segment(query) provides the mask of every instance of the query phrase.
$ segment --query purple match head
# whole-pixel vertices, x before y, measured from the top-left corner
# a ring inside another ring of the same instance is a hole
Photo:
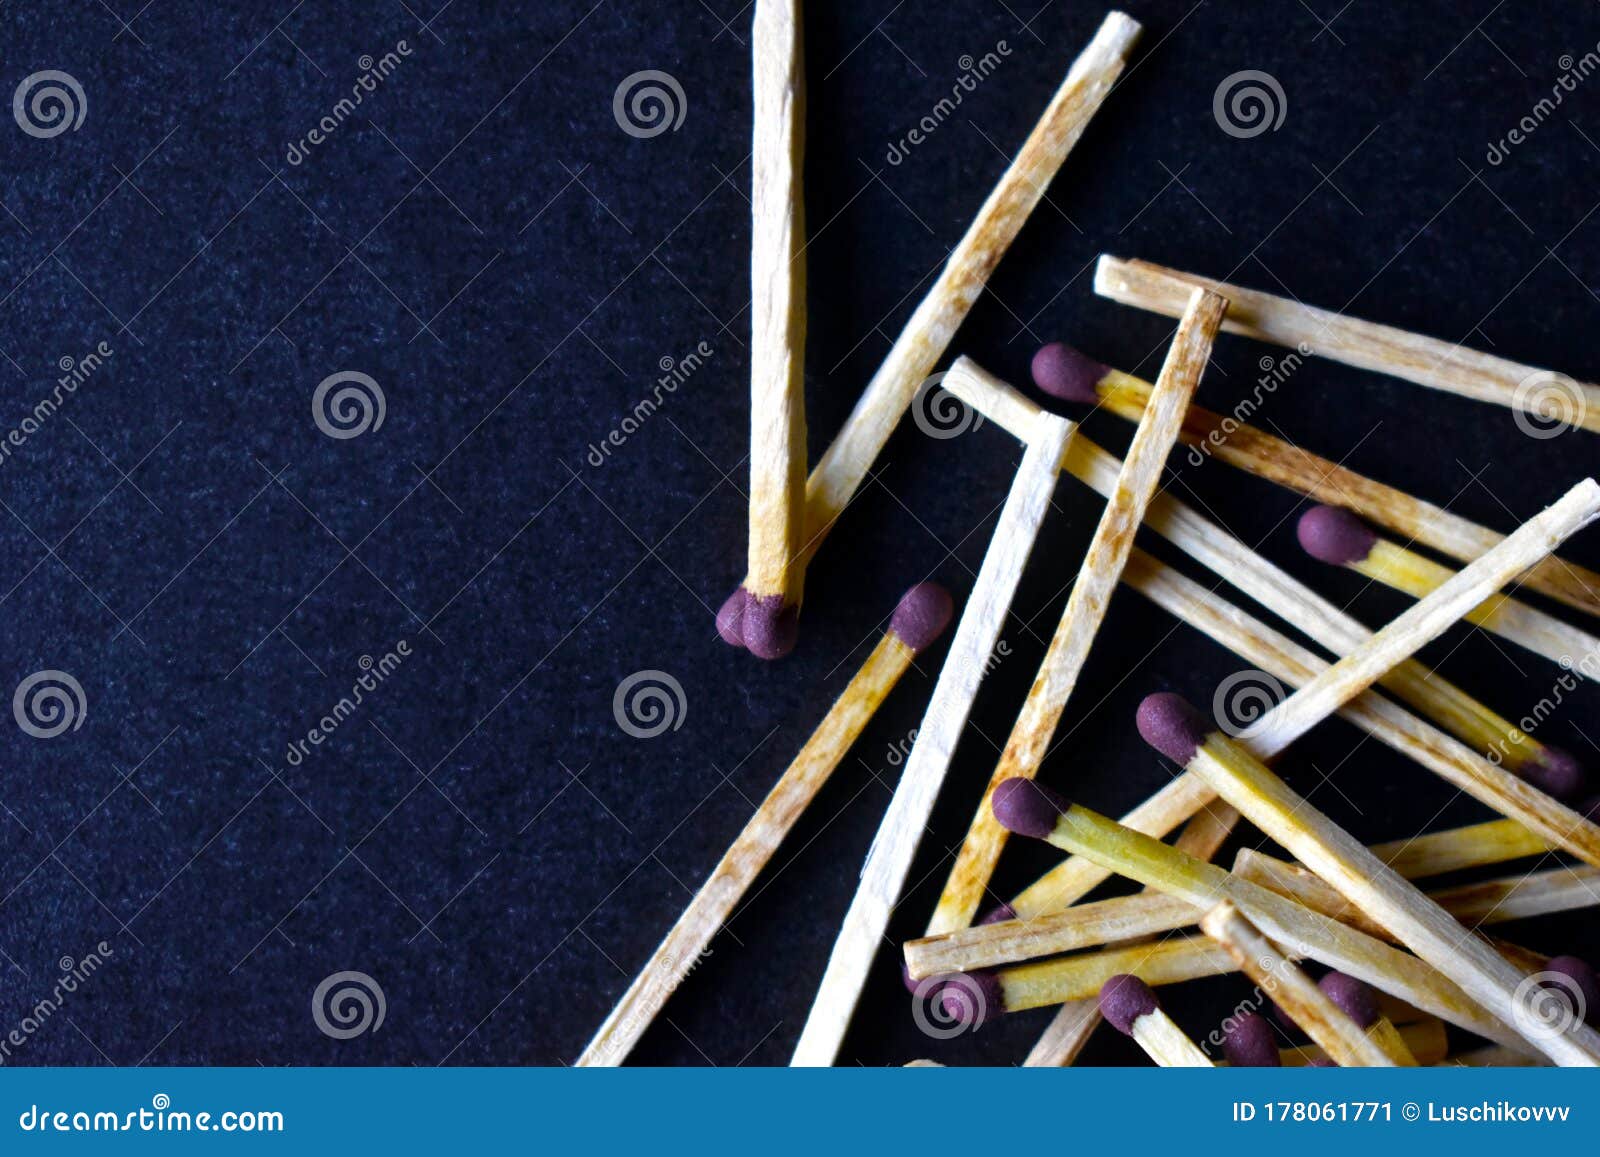
[[[742,586],[733,591],[718,610],[716,616],[716,628],[719,635],[726,644],[743,649],[744,644],[742,623],[748,596]]]
[[[1017,919],[1017,913],[1010,903],[1002,903],[980,916],[977,921],[978,925],[988,925]]]
[[[991,808],[995,819],[1010,832],[1038,839],[1047,839],[1054,831],[1058,817],[1070,808],[1070,801],[1030,779],[1015,777],[1003,781],[996,787],[991,800]]]
[[[1006,1011],[1002,986],[997,974],[987,969],[970,972],[953,974],[945,978],[939,997],[944,1014],[952,1024],[967,1028],[976,1028]]]
[[[1224,1051],[1229,1064],[1234,1067],[1281,1067],[1281,1059],[1276,1040],[1276,1033],[1266,1017],[1254,1012],[1247,1012],[1233,1019],[1225,1032]]]
[[[920,980],[913,979],[910,972],[909,965],[902,961],[900,965],[900,974],[902,982],[907,991],[915,996],[925,994],[930,1001],[938,1001],[943,984],[943,977],[926,977]]]
[[[890,630],[915,653],[924,650],[939,638],[948,626],[953,616],[953,600],[948,590],[938,583],[922,582],[912,587],[903,595],[892,616]]]
[[[1212,723],[1181,696],[1174,693],[1157,693],[1146,697],[1137,710],[1136,722],[1139,733],[1146,743],[1176,763],[1187,765],[1213,728]]]
[[[1335,565],[1346,565],[1360,562],[1368,556],[1377,540],[1376,534],[1352,513],[1339,507],[1320,505],[1304,512],[1297,525],[1297,537],[1302,548],[1316,560]]]
[[[1542,981],[1542,987],[1562,990],[1573,1003],[1577,1015],[1591,1024],[1600,1023],[1600,977],[1587,962],[1577,956],[1564,955],[1551,958],[1545,965],[1545,973],[1556,974]]]
[[[1130,1036],[1136,1020],[1158,1010],[1160,1005],[1151,987],[1136,976],[1129,974],[1118,974],[1107,979],[1100,990],[1098,1001],[1100,1010],[1105,1019],[1121,1032]]]
[[[1362,1029],[1370,1028],[1379,1018],[1381,1014],[1377,993],[1371,986],[1355,977],[1336,971],[1331,971],[1318,980],[1318,987],[1330,1001],[1348,1016]]]
[[[1061,342],[1053,342],[1042,346],[1032,358],[1031,368],[1033,380],[1040,390],[1055,397],[1068,401],[1092,405],[1097,403],[1098,397],[1095,387],[1109,372],[1107,367],[1091,359],[1073,347]]]
[[[783,595],[758,596],[747,593],[741,624],[743,642],[751,653],[762,659],[773,660],[787,656],[797,643],[799,607],[793,604],[786,604]]]
[[[1554,798],[1569,801],[1584,797],[1589,786],[1586,770],[1575,756],[1559,748],[1546,746],[1535,758],[1525,763],[1519,770],[1522,778]]]

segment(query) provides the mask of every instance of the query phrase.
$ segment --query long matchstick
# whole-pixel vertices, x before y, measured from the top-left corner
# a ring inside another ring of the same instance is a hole
[[[1134,1040],[1156,1064],[1165,1067],[1212,1067],[1211,1061],[1165,1013],[1151,988],[1137,977],[1123,974],[1111,977],[1100,991],[1098,1004],[1102,1015],[1117,1029]]]

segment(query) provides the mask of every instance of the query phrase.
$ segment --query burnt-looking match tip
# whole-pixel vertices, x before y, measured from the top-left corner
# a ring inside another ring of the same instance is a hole
[[[982,915],[977,921],[978,925],[988,925],[1017,919],[1017,913],[1010,903],[1002,903]]]
[[[1005,1012],[1004,993],[998,976],[990,970],[978,970],[970,972],[953,974],[945,978],[938,997],[945,1014],[952,1022],[966,1028],[975,1028]]]
[[[891,619],[890,630],[907,646],[917,652],[924,650],[940,637],[952,619],[954,606],[952,596],[942,585],[932,582],[921,582],[910,588],[899,601]]]
[[[1159,1003],[1151,987],[1136,976],[1129,974],[1118,974],[1107,979],[1102,986],[1098,998],[1099,1007],[1104,1018],[1122,1033],[1130,1035],[1135,1021],[1159,1009]]]
[[[1545,965],[1546,973],[1557,973],[1571,980],[1571,986],[1549,978],[1542,983],[1546,987],[1566,988],[1570,999],[1572,988],[1576,989],[1577,997],[1575,1013],[1590,1024],[1600,1021],[1600,977],[1586,961],[1573,955],[1562,955],[1551,958]]]
[[[995,819],[1010,832],[1038,839],[1047,839],[1054,830],[1058,816],[1066,812],[1071,806],[1067,799],[1030,779],[1015,777],[1003,781],[996,788],[991,799],[991,809]]]
[[[1267,1018],[1258,1013],[1248,1012],[1235,1018],[1225,1032],[1224,1054],[1232,1067],[1281,1067],[1281,1058],[1276,1042],[1276,1033]]]
[[[1300,545],[1313,558],[1334,565],[1345,565],[1360,562],[1368,556],[1377,540],[1376,534],[1352,513],[1339,507],[1319,505],[1305,512],[1297,523],[1297,535]]]
[[[1381,1014],[1377,993],[1371,986],[1355,977],[1336,971],[1331,971],[1318,980],[1318,987],[1328,998],[1336,1006],[1361,1028],[1366,1029],[1376,1022]]]
[[[1092,405],[1099,401],[1095,387],[1109,372],[1107,367],[1091,359],[1073,347],[1061,342],[1052,342],[1040,348],[1032,358],[1031,369],[1034,382],[1043,392],[1068,401]]]
[[[1147,744],[1182,766],[1187,764],[1213,728],[1210,721],[1178,694],[1167,692],[1151,694],[1144,699],[1137,710],[1136,721],[1138,731]]]
[[[1562,749],[1546,746],[1535,759],[1524,764],[1520,770],[1523,778],[1533,785],[1556,799],[1569,801],[1584,797],[1589,786],[1587,773],[1577,758]]]
[[[782,658],[793,650],[798,636],[798,606],[785,603],[784,595],[758,596],[747,593],[742,614],[741,632],[744,644],[751,653],[762,659],[769,660]]]

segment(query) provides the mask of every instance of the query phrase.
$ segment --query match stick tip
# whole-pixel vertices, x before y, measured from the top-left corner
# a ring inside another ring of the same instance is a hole
[[[1137,730],[1147,744],[1180,765],[1187,765],[1212,729],[1211,723],[1180,695],[1173,693],[1157,693],[1146,697],[1139,706],[1136,717]]]
[[[1017,918],[1016,910],[1008,903],[1003,903],[991,909],[980,917],[977,922],[978,925],[988,925],[1013,920]]]
[[[742,649],[744,645],[742,624],[747,596],[743,587],[739,587],[728,597],[716,613],[716,628],[719,635],[725,643]]]
[[[914,651],[920,652],[936,641],[948,626],[953,616],[954,606],[952,596],[942,585],[932,582],[921,582],[910,588],[901,599],[892,616],[890,629],[903,643]]]
[[[1032,359],[1031,368],[1033,380],[1038,388],[1051,396],[1072,402],[1093,405],[1099,401],[1095,387],[1109,372],[1108,367],[1091,359],[1073,347],[1062,342],[1052,342],[1040,348]]]
[[[1070,802],[1062,796],[1030,779],[1016,777],[1003,780],[995,789],[991,802],[991,809],[995,819],[1010,832],[1038,839],[1047,839],[1055,829],[1057,818],[1071,807]]]
[[[1362,1029],[1370,1028],[1379,1018],[1381,1011],[1376,991],[1369,985],[1357,978],[1338,971],[1331,971],[1322,977],[1318,984],[1324,995]]]
[[[1574,955],[1562,955],[1550,958],[1543,971],[1566,977],[1569,983],[1550,977],[1543,981],[1542,986],[1562,992],[1571,1003],[1574,1017],[1594,1024],[1600,1020],[1600,977],[1586,961]]]
[[[998,976],[989,969],[953,974],[947,978],[938,996],[944,1012],[949,1021],[966,1029],[979,1027],[989,1020],[1005,1011],[1003,989]]]
[[[784,595],[759,596],[746,592],[741,618],[741,631],[743,643],[752,654],[764,660],[773,660],[785,657],[793,650],[798,638],[798,605],[786,603]]]
[[[1105,1020],[1125,1035],[1131,1035],[1136,1020],[1159,1010],[1160,1006],[1155,994],[1148,984],[1132,974],[1119,974],[1106,979],[1100,990],[1098,1000],[1100,1010]]]
[[[1521,775],[1530,783],[1554,798],[1566,801],[1582,798],[1586,793],[1589,785],[1586,771],[1576,757],[1559,748],[1546,746],[1537,756],[1522,766]]]
[[[1266,1017],[1254,1012],[1247,1012],[1233,1019],[1224,1034],[1224,1054],[1232,1067],[1281,1067],[1281,1058],[1276,1043],[1276,1034]]]
[[[1320,561],[1335,565],[1359,563],[1369,555],[1377,540],[1375,533],[1352,513],[1342,508],[1320,504],[1304,513],[1297,524],[1297,538],[1307,554]]]

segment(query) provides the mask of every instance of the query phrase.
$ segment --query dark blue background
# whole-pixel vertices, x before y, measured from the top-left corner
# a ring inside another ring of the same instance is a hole
[[[0,469],[0,690],[43,668],[72,672],[88,699],[82,728],[46,741],[0,725],[0,1030],[19,1023],[54,984],[58,962],[109,941],[116,955],[8,1063],[554,1063],[571,1060],[866,652],[901,589],[929,574],[966,593],[1019,451],[991,428],[944,443],[903,428],[811,570],[801,647],[767,666],[718,642],[711,613],[743,571],[748,334],[749,18],[735,0],[513,4],[485,0],[8,2],[0,8],[0,96],[40,69],[71,72],[88,98],[80,129],[43,140],[0,122],[0,429],[20,423],[72,359],[107,341],[115,353]],[[1022,384],[1036,344],[1062,336],[1119,367],[1153,377],[1171,324],[1092,297],[1090,263],[1101,250],[1160,260],[1594,378],[1600,94],[1589,81],[1498,168],[1484,154],[1600,37],[1589,3],[1151,3],[1126,6],[1147,26],[1137,63],[1088,132],[953,346]],[[812,4],[809,9],[810,428],[814,461],[1103,13],[1098,3]],[[636,1054],[655,1063],[783,1063],[793,1046],[897,770],[888,753],[917,723],[939,652],[908,678]],[[1533,441],[1503,411],[1319,363],[1272,399],[1259,421],[1315,451],[1506,530],[1595,465],[1589,434]],[[1137,699],[1167,686],[1202,700],[1238,663],[1125,592],[1115,604],[1043,775],[1116,813],[1167,778],[1131,732]],[[985,686],[893,934],[917,934],[1051,630],[1100,503],[1067,480],[1004,633],[1011,652]],[[1290,779],[1366,839],[1481,819],[1483,811],[1342,724],[1328,724],[1283,762]],[[1301,559],[1292,537],[1293,496],[1212,466],[1179,470],[1174,491],[1377,624],[1405,603]],[[842,1060],[1017,1062],[1049,1017],[1043,1010],[943,1045],[918,1034],[886,949]],[[1547,693],[1555,669],[1521,652],[1455,630],[1427,654],[1508,715]],[[1282,129],[1244,141],[1219,130],[1210,103],[1221,78],[1244,68],[1272,72],[1288,95]],[[666,669],[685,687],[684,725],[651,741],[621,733],[610,708],[618,682],[639,669]],[[310,993],[341,969],[370,973],[388,999],[382,1030],[341,1043],[316,1029]],[[387,398],[383,427],[346,441],[319,432],[309,402],[319,381],[345,369],[371,374]],[[612,118],[617,84],[643,68],[671,72],[687,96],[679,131],[637,140]],[[406,639],[413,655],[328,742],[291,767],[284,750],[350,689],[359,664]],[[715,354],[601,467],[585,459],[675,360],[705,341]],[[898,166],[885,151],[1001,39],[1012,52],[948,122]],[[400,39],[412,55],[304,164],[285,153]],[[1224,338],[1201,400],[1224,409],[1249,393],[1264,348]],[[1202,1036],[1244,990],[1223,979],[1172,992],[1177,1018]],[[1582,915],[1511,931],[1547,952],[1597,943]],[[1589,688],[1542,735],[1595,758]],[[1006,894],[1050,861],[1041,849],[1014,848],[997,881]],[[1100,1033],[1088,1059],[1128,1060],[1126,1043]],[[1103,416],[1089,430],[1119,449],[1127,428]],[[1600,562],[1592,532],[1567,553]]]

